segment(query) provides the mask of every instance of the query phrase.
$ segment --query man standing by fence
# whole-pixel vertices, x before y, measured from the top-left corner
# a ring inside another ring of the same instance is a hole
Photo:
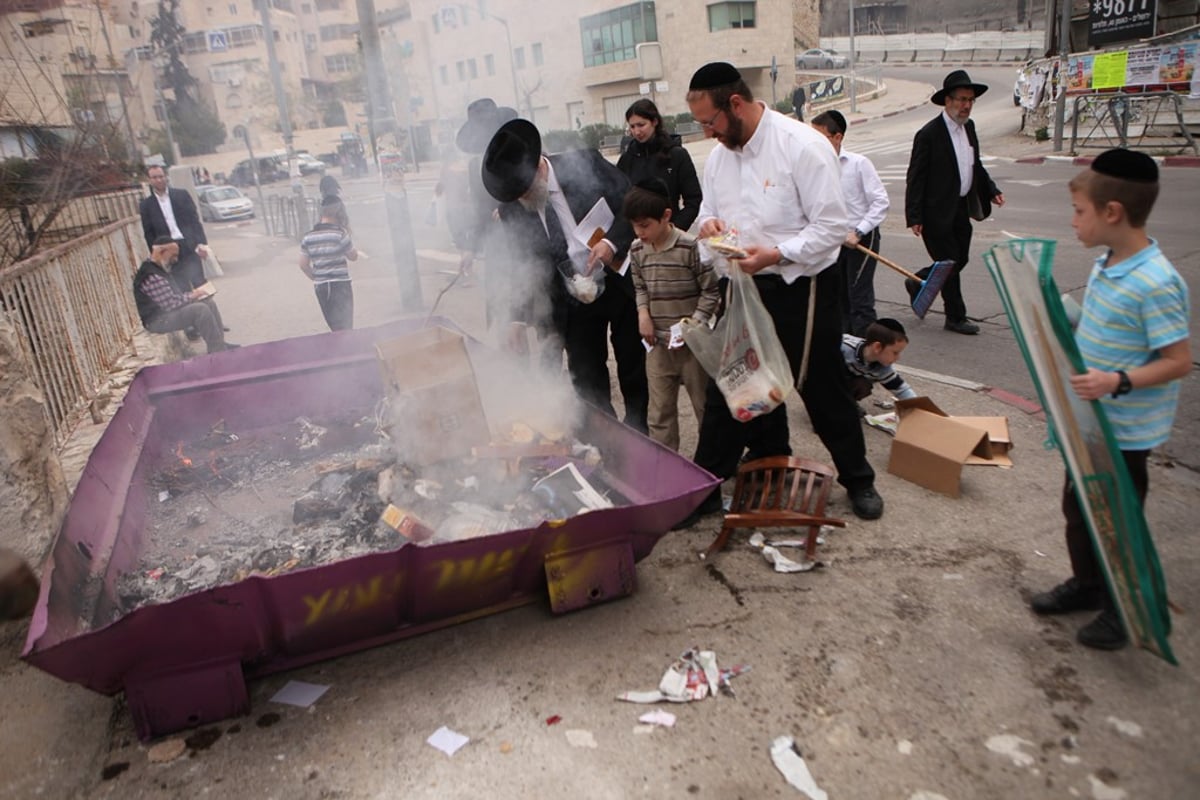
[[[186,190],[169,188],[165,166],[151,165],[147,170],[147,176],[152,192],[140,202],[139,210],[147,247],[153,247],[154,242],[164,236],[168,236],[179,245],[179,261],[173,273],[173,278],[180,291],[185,292],[199,286],[205,282],[201,260],[208,255],[207,238],[194,202]]]

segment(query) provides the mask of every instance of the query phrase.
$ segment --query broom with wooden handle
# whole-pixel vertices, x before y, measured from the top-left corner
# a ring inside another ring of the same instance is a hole
[[[920,289],[911,299],[911,307],[918,318],[923,319],[947,280],[956,268],[956,262],[949,260],[935,261],[929,268],[928,276],[924,279],[884,257],[857,243],[855,248],[906,277],[920,283]]]

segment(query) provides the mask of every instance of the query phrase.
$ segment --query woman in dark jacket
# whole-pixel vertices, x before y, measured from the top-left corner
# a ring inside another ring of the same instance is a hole
[[[661,179],[668,187],[673,224],[681,230],[687,231],[698,215],[702,197],[701,186],[690,154],[682,145],[679,135],[668,134],[664,129],[661,115],[655,104],[648,99],[640,99],[629,107],[625,115],[633,140],[618,160],[617,167],[628,176],[633,184],[651,178]]]

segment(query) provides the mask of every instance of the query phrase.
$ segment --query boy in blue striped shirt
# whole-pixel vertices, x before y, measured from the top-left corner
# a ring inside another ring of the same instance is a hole
[[[300,246],[301,254],[299,264],[301,271],[312,280],[320,308],[331,331],[353,329],[353,294],[348,262],[357,260],[359,254],[352,242],[344,206],[339,197],[328,195],[322,199],[320,222],[303,237]]]
[[[1085,247],[1106,246],[1090,274],[1075,337],[1087,371],[1070,377],[1072,388],[1081,399],[1101,401],[1140,501],[1144,505],[1148,487],[1148,452],[1168,439],[1175,415],[1181,380],[1190,370],[1192,361],[1189,340],[1189,298],[1186,284],[1146,232],[1146,222],[1158,193],[1158,168],[1150,156],[1119,148],[1105,152],[1069,183],[1074,211],[1072,225]],[[1077,639],[1086,646],[1110,651],[1124,647],[1129,639],[1108,590],[1070,479],[1061,498],[1073,576],[1064,583],[1031,599],[1032,610],[1044,616],[1098,608],[1101,614],[1078,631]]]

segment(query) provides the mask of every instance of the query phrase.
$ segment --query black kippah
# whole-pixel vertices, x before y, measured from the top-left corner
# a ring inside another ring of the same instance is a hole
[[[1143,153],[1125,149],[1118,148],[1108,150],[1096,157],[1091,165],[1091,169],[1101,174],[1130,181],[1146,183],[1154,183],[1158,181],[1158,167],[1154,160]]]
[[[739,82],[742,78],[741,74],[733,65],[726,62],[713,62],[704,65],[693,74],[688,90],[705,90],[730,85]]]
[[[881,326],[903,336],[907,335],[903,326],[899,321],[892,318],[880,318],[874,321]]]
[[[843,114],[835,109],[831,109],[825,112],[830,118],[832,118],[839,127],[839,130],[834,132],[844,134],[847,129],[847,123]]]
[[[156,238],[153,243],[153,246],[163,246],[167,245],[174,244],[174,240],[171,236],[167,235],[163,235]]]

